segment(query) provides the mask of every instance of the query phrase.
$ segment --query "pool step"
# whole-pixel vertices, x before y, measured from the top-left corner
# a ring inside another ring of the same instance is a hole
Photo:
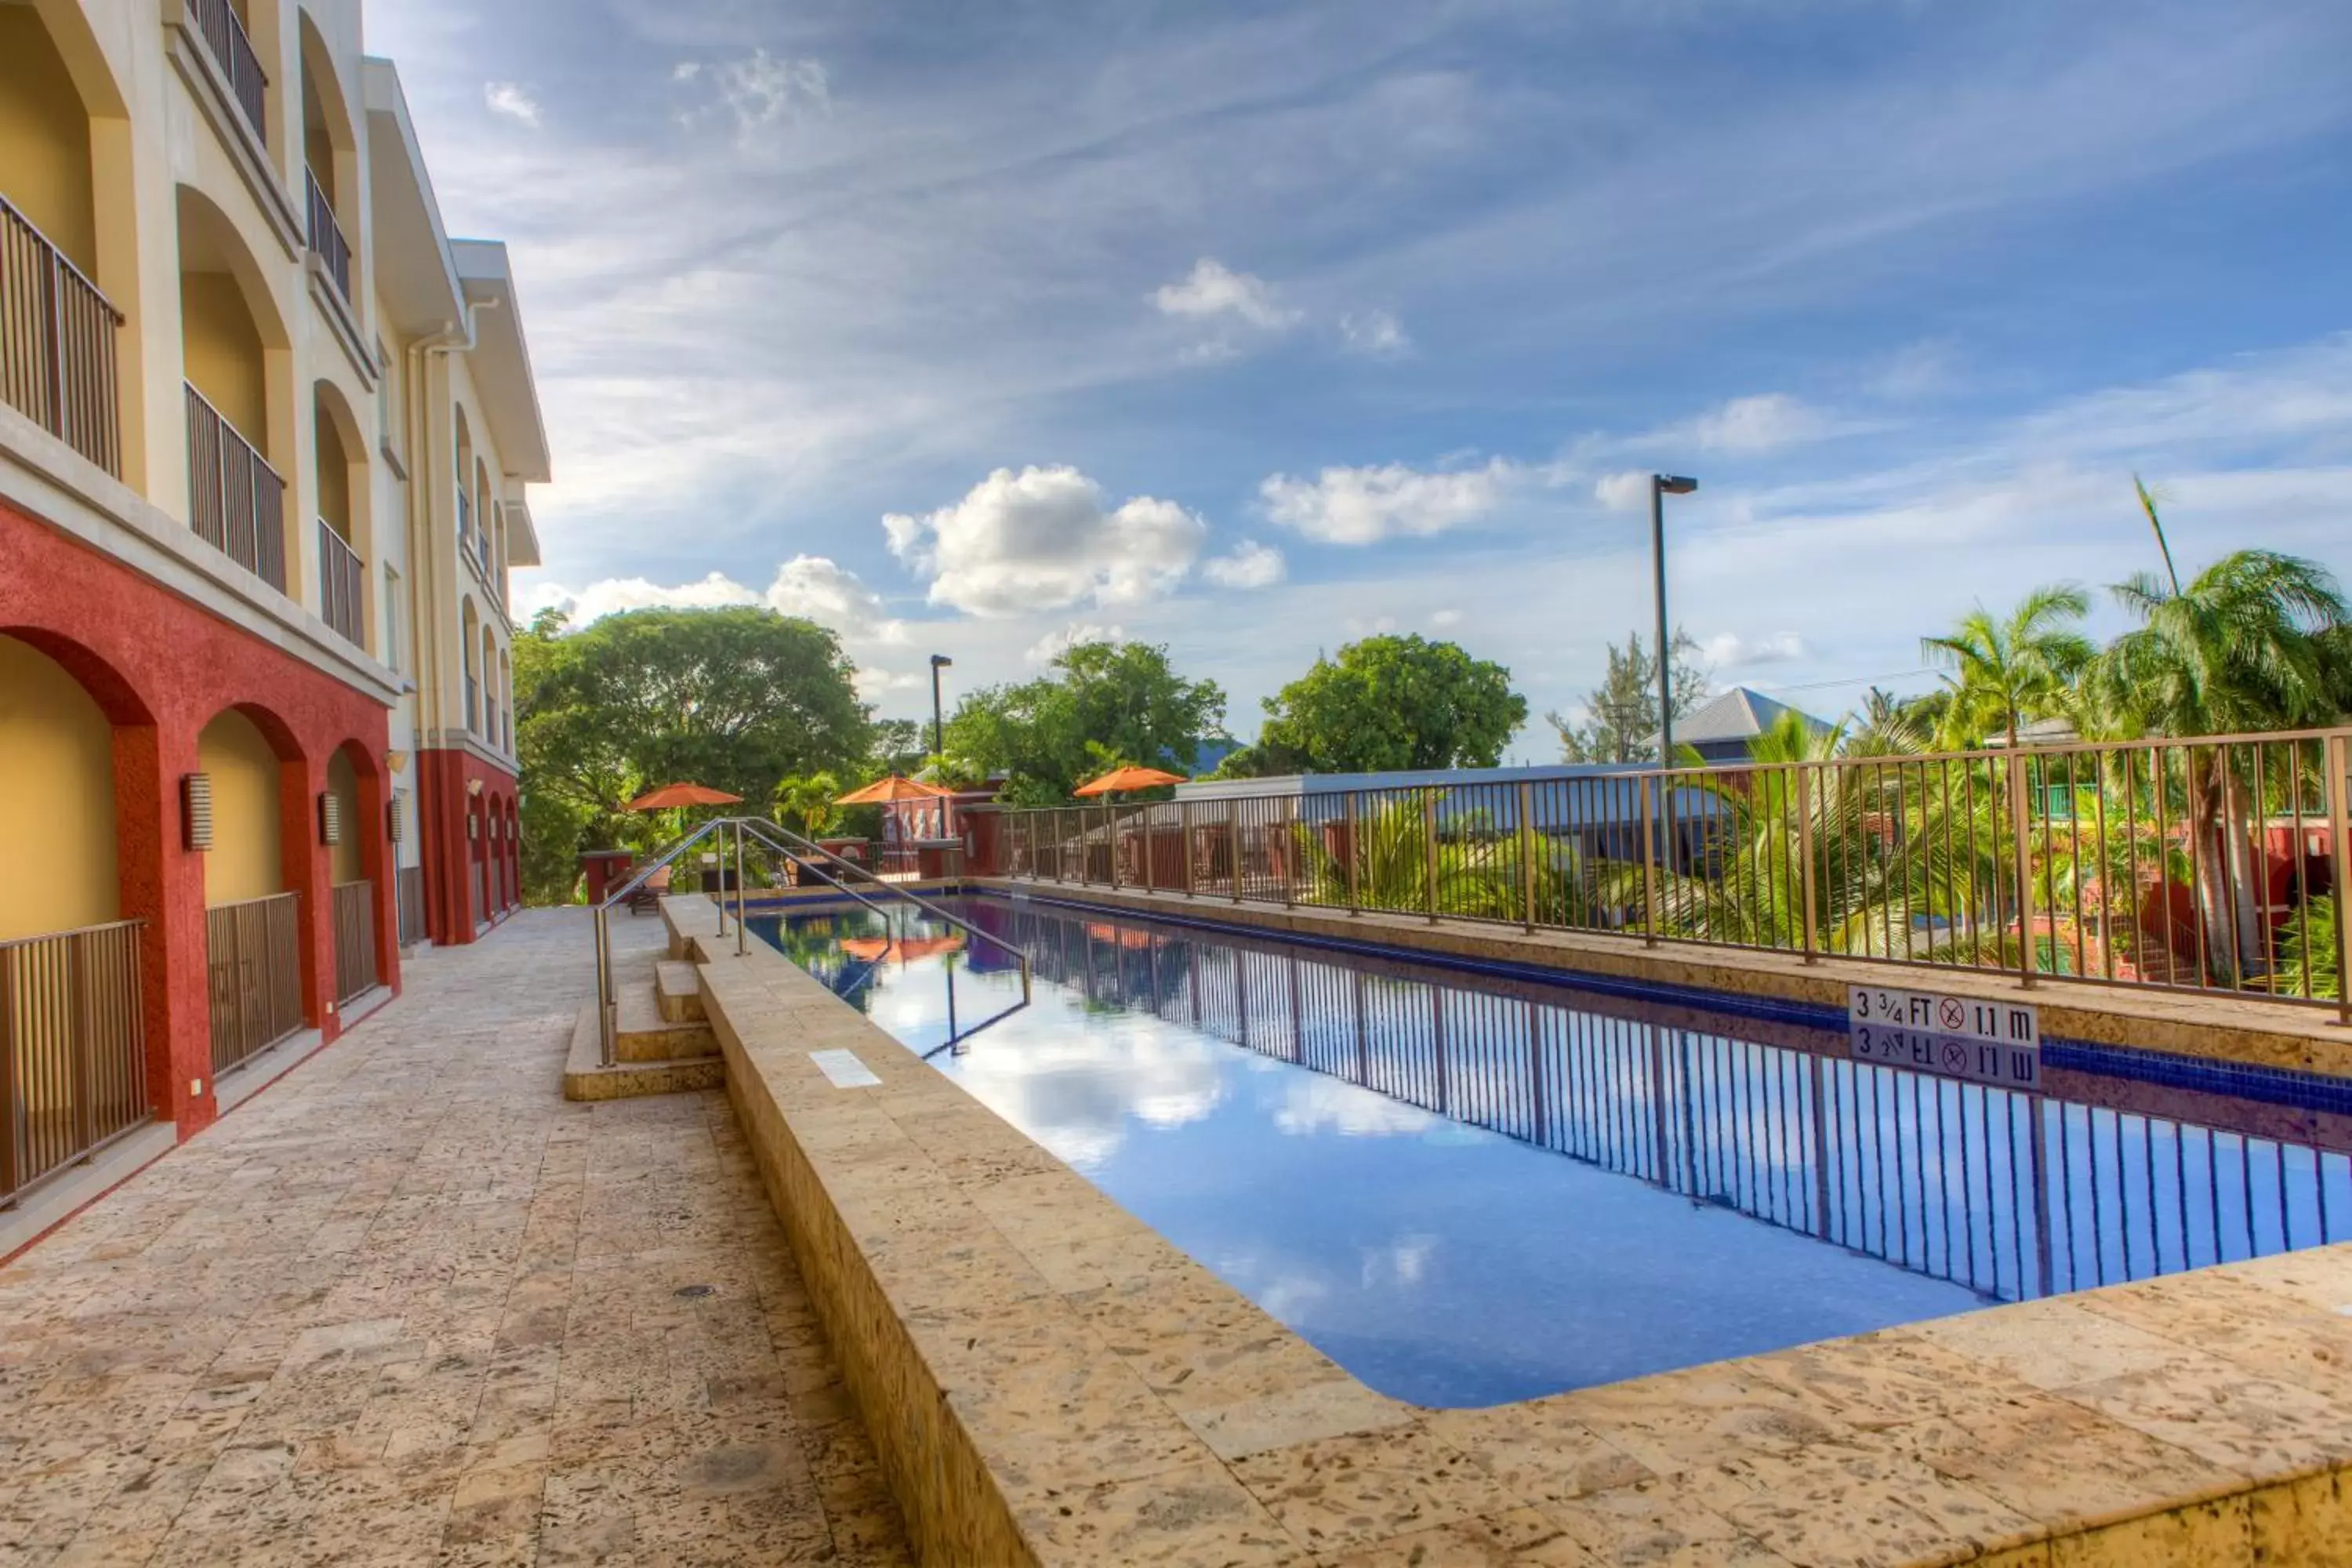
[[[724,1087],[724,1061],[715,1051],[715,1036],[710,1036],[712,1049],[708,1052],[667,1058],[632,1058],[623,1055],[619,1047],[631,1043],[629,1035],[616,1036],[615,1061],[608,1067],[601,1063],[596,1004],[591,1000],[580,1010],[563,1072],[562,1093],[567,1100],[590,1101],[702,1090]],[[643,1005],[651,1009],[650,986]],[[626,1014],[628,992],[624,992],[623,1010]],[[696,1026],[709,1037],[709,1025]]]
[[[719,1055],[718,1042],[710,1025],[705,1020],[677,1021],[669,1016],[656,980],[622,980],[618,985],[614,1055],[618,1061],[656,1062]]]
[[[664,960],[656,963],[655,984],[659,1016],[671,1023],[698,1023],[705,1020],[699,971],[693,963],[683,961]]]

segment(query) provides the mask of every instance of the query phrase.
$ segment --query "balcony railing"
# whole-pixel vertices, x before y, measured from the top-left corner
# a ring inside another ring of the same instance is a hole
[[[192,528],[199,535],[283,594],[287,584],[283,518],[284,480],[238,431],[191,384],[185,386]]]
[[[472,547],[473,527],[472,506],[468,493],[461,485],[457,493],[457,514],[461,552],[469,552]]]
[[[336,988],[338,1005],[348,1002],[379,984],[374,930],[375,905],[373,881],[362,879],[332,887]]]
[[[16,207],[0,195],[0,396],[109,473],[120,477],[121,460],[116,336],[125,320],[89,279]]]
[[[215,1074],[227,1070],[302,1028],[299,894],[290,892],[209,908],[205,913],[213,1061]]]
[[[187,8],[215,60],[228,80],[230,93],[257,138],[267,141],[266,91],[268,79],[230,0],[185,0]]]
[[[331,202],[314,173],[306,169],[308,243],[310,250],[320,257],[339,292],[347,303],[352,300],[352,254]]]
[[[396,872],[395,886],[399,943],[403,948],[412,947],[426,940],[428,934],[423,866],[400,867]]]
[[[2352,876],[2347,800],[2352,794],[2352,730],[1653,771],[1529,781],[1255,795],[1007,812],[1000,819],[1010,875],[1194,897],[1467,920],[1675,942],[1875,961],[1927,970],[2005,972],[2028,985],[2044,975],[2111,985],[2251,994],[2328,1007],[2352,1024],[2341,901]]]
[[[467,673],[463,679],[464,711],[467,729],[478,732],[481,728],[481,700],[479,682],[472,673]]]
[[[363,646],[363,618],[366,595],[364,565],[358,554],[324,519],[317,521],[321,614],[330,627],[355,646]]]
[[[148,1120],[152,1110],[146,1083],[141,953],[143,921],[131,921],[0,942],[0,1205],[35,1182],[87,1154],[113,1137]]]

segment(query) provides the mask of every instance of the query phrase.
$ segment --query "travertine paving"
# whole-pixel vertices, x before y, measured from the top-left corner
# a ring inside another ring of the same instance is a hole
[[[559,1098],[560,1063],[589,979],[583,916],[534,910],[471,948],[432,953],[407,968],[404,998],[0,1271],[0,1563],[896,1563],[908,1560],[897,1514],[723,1097],[705,1094],[587,1105]],[[656,920],[615,924],[617,942],[648,950],[663,939]]]

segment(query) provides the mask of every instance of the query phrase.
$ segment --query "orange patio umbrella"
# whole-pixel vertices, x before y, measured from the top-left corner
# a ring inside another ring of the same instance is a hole
[[[835,805],[850,805],[932,800],[952,795],[953,791],[896,774],[892,774],[836,799]]]
[[[658,787],[641,795],[628,803],[628,810],[646,811],[699,805],[739,804],[743,797],[691,783],[677,783]]]
[[[1080,785],[1072,793],[1082,797],[1139,790],[1185,782],[1183,776],[1149,766],[1122,766]]]

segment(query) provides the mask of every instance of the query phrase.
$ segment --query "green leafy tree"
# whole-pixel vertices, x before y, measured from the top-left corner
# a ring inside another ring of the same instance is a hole
[[[1172,669],[1165,646],[1087,641],[1069,647],[1034,681],[986,688],[967,696],[946,725],[945,750],[956,769],[1006,778],[1005,798],[1017,804],[1038,805],[1066,800],[1075,786],[1102,771],[1106,755],[1186,773],[1205,741],[1223,738],[1224,692],[1213,681],[1187,679]]]
[[[2012,748],[2024,721],[2065,711],[2075,682],[2096,652],[2095,645],[2076,628],[2088,608],[2088,595],[2076,585],[2060,584],[2033,589],[2004,620],[1979,605],[1964,616],[1950,634],[1922,639],[1922,656],[1953,672],[1943,679],[1950,694],[1939,742],[1957,750],[1982,743],[1990,734],[2004,734]]]
[[[1347,773],[1494,766],[1528,712],[1525,699],[1512,689],[1507,667],[1475,658],[1454,643],[1383,634],[1342,647],[1336,659],[1324,658],[1264,704],[1267,718],[1244,767],[1265,773]],[[1226,776],[1249,776],[1235,767]]]
[[[1624,648],[1607,647],[1607,668],[1601,685],[1587,692],[1583,706],[1589,716],[1581,725],[1556,710],[1544,716],[1559,736],[1563,762],[1620,763],[1650,759],[1659,727],[1656,660],[1637,633],[1629,634]],[[1712,671],[1700,661],[1697,643],[1678,627],[1673,640],[1672,700],[1677,721],[1694,712],[1711,698]]]
[[[779,783],[773,795],[774,816],[779,824],[812,839],[830,835],[846,814],[835,802],[844,792],[838,774],[824,769],[811,773],[788,775]]]
[[[529,891],[535,899],[569,899],[576,854],[583,848],[649,847],[664,826],[626,810],[626,802],[652,784],[691,780],[760,803],[771,801],[785,776],[853,767],[870,749],[869,719],[851,683],[854,671],[831,631],[758,607],[645,610],[614,615],[570,633],[561,615],[542,614],[516,640],[517,744],[529,820]]]
[[[1945,701],[1932,703],[1921,699],[1903,700],[1874,685],[1846,726],[1843,754],[1855,758],[1903,756],[1925,752],[1931,744]]]

